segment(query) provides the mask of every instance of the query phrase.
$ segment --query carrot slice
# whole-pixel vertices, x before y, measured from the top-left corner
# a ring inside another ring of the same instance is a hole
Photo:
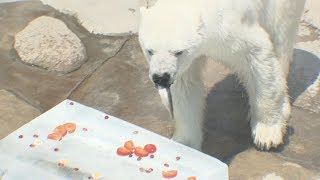
[[[126,148],[124,147],[119,147],[117,150],[117,154],[121,156],[126,156],[131,154],[132,152]]]
[[[124,145],[124,147],[131,151],[133,151],[135,148],[134,144],[132,140],[128,140],[130,141],[126,141]]]
[[[187,180],[197,180],[196,176],[190,176],[192,177],[188,177]]]
[[[67,132],[66,128],[62,125],[59,126],[58,126],[54,129],[54,133],[57,133],[64,137],[67,133]]]
[[[178,170],[169,170],[167,171],[162,171],[162,176],[165,178],[171,178],[176,177],[178,172],[176,171]]]
[[[140,147],[135,148],[135,152],[134,150],[135,155],[139,156],[140,157],[145,157],[149,155],[149,152],[145,150]]]
[[[63,124],[63,125],[67,131],[69,133],[73,133],[76,129],[76,124],[74,123],[67,123]]]
[[[62,139],[62,135],[58,133],[52,133],[47,136],[48,139],[60,141]]]
[[[144,150],[149,151],[147,152],[152,153],[156,152],[157,149],[155,145],[153,144],[148,144],[144,146]]]

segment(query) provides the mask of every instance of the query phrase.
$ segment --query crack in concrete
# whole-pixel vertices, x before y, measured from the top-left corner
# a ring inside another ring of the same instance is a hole
[[[32,107],[36,109],[41,113],[45,112],[44,111],[40,106],[36,106],[32,103],[26,98],[22,95],[13,91],[12,89],[2,89],[9,92],[12,94],[18,99],[24,102]]]
[[[127,38],[115,54],[108,58],[104,61],[98,66],[90,73],[89,73],[73,87],[67,94],[64,99],[66,99],[70,98],[70,97],[73,93],[74,92],[81,86],[81,84],[91,77],[96,71],[112,58],[118,55],[123,48],[127,42],[128,41],[132,38],[130,37],[128,38]]]

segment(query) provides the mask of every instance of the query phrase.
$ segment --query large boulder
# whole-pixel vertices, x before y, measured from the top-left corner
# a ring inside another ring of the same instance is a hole
[[[58,71],[63,73],[67,73],[74,70],[78,68],[85,62],[86,58],[86,51],[80,39],[71,31],[68,28],[63,22],[57,19],[50,17],[46,16],[42,16],[30,22],[23,30],[16,34],[15,38],[15,42],[14,46],[16,50],[22,61],[28,64],[41,67],[47,69],[51,71]]]

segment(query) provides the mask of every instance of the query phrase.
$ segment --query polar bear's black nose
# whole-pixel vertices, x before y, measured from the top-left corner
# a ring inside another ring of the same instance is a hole
[[[167,73],[165,73],[161,75],[157,74],[153,74],[152,77],[152,79],[156,86],[159,87],[167,88],[170,87],[171,83],[170,85],[170,75]]]

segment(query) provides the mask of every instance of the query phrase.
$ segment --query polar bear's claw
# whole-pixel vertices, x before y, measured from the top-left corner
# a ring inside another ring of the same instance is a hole
[[[254,128],[252,132],[252,136],[254,141],[254,143],[258,149],[263,150],[268,150],[273,147],[276,148],[280,145],[283,144],[283,140],[285,132],[285,125],[269,125],[262,123],[258,123]]]

